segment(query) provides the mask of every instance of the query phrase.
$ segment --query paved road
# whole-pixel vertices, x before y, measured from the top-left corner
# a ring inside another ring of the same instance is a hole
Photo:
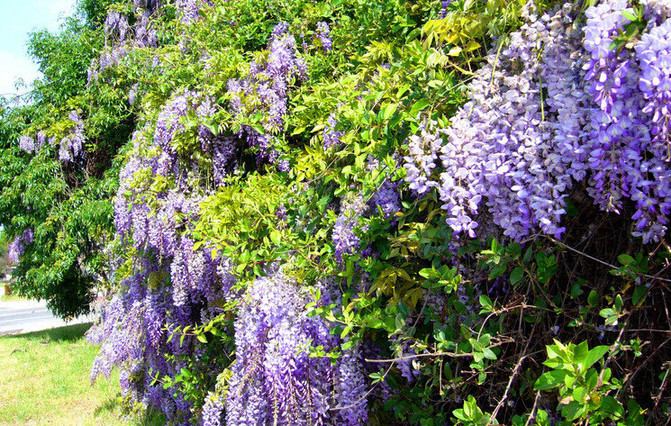
[[[67,323],[61,319],[53,315],[46,307],[46,302],[29,301],[9,302],[0,302],[0,336],[5,335],[18,334],[75,324],[94,321],[91,316],[81,316]],[[0,295],[4,292],[0,289]]]

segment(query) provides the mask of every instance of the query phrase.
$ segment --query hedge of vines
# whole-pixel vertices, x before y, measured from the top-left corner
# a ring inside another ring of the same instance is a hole
[[[82,312],[92,300],[100,318],[87,335],[101,348],[92,370],[93,381],[119,367],[122,392],[127,409],[159,413],[170,423],[237,424],[659,424],[670,416],[669,368],[671,323],[668,308],[671,250],[667,241],[671,204],[671,11],[668,2],[612,0],[584,2],[344,0],[317,2],[298,0],[136,0],[95,7],[88,1],[79,5],[95,43],[79,47],[86,60],[77,70],[77,88],[52,99],[45,95],[31,105],[6,109],[3,121],[2,205],[15,206],[2,218],[24,290],[38,292],[53,281],[66,286],[79,279],[79,300],[63,313]],[[56,173],[47,190],[31,187],[47,167]],[[77,229],[67,222],[97,210],[100,214]],[[66,293],[61,287],[40,297]]]

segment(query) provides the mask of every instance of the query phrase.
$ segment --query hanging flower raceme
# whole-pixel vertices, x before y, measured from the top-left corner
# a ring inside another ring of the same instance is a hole
[[[33,233],[31,228],[27,228],[8,245],[8,256],[10,261],[14,264],[18,264],[20,260],[20,257],[24,254],[25,246],[33,242],[34,238]]]
[[[200,17],[200,10],[203,5],[207,5],[211,6],[213,5],[212,1],[208,0],[178,0],[177,4],[180,14],[180,18],[183,23],[189,24],[196,20]]]
[[[84,133],[84,125],[82,120],[75,111],[71,111],[68,117],[73,124],[74,122],[74,127],[70,133],[61,139],[59,151],[59,158],[62,162],[67,163],[73,162],[83,156],[83,145],[85,140]]]
[[[539,19],[528,14],[527,23],[517,32],[511,34],[509,46],[498,55],[493,51],[488,57],[488,63],[478,73],[470,88],[471,99],[454,117],[450,128],[437,132],[444,141],[440,150],[440,159],[443,166],[440,176],[439,194],[449,215],[447,222],[457,234],[465,233],[474,238],[478,224],[475,220],[484,204],[492,219],[511,238],[521,240],[538,228],[551,235],[560,236],[564,229],[558,225],[564,212],[565,191],[571,184],[568,161],[561,155],[568,150],[552,137],[548,123],[556,122],[554,117],[544,116],[540,73],[543,68],[543,61],[552,58],[537,51],[538,46],[553,47],[548,26],[553,19],[546,15]],[[416,190],[426,191],[432,183],[429,173],[434,166],[434,147],[421,168],[411,163],[409,177],[415,184]],[[418,158],[423,151],[415,148],[414,158]],[[535,60],[541,54],[542,61]]]
[[[361,365],[362,361],[354,352],[343,357],[335,367],[327,358],[310,357],[310,347],[321,346],[328,351],[336,347],[338,340],[329,333],[330,327],[321,317],[307,317],[304,306],[310,301],[307,291],[284,274],[280,267],[267,277],[257,279],[247,291],[235,326],[236,360],[232,368],[233,374],[230,380],[226,407],[227,425],[256,424],[290,424],[294,425],[327,424],[329,420],[340,419],[342,424],[357,424],[366,418],[365,379]]]
[[[19,139],[19,148],[24,151],[28,153],[33,153],[35,150],[35,143],[34,139],[28,136],[24,135],[22,135]]]
[[[305,80],[307,69],[304,60],[297,55],[295,37],[288,32],[288,24],[281,22],[274,27],[268,47],[268,54],[266,60],[260,63],[251,62],[249,75],[239,80],[230,80],[227,85],[228,90],[232,95],[230,104],[232,112],[237,116],[244,115],[250,116],[259,113],[262,118],[261,125],[266,133],[262,134],[250,126],[244,125],[237,136],[247,141],[248,145],[257,151],[257,162],[274,164],[281,154],[275,147],[273,134],[282,131],[284,124],[284,118],[287,113],[288,97],[288,90],[294,80]],[[279,163],[280,171],[286,171],[286,164]]]
[[[322,21],[317,23],[317,28],[315,34],[321,45],[325,53],[333,49],[333,43],[330,37],[330,29],[327,23]]]
[[[670,75],[665,75],[669,24],[651,25],[636,47],[637,59],[629,49],[612,49],[613,42],[630,21],[622,12],[630,11],[625,0],[603,2],[586,10],[587,22],[583,33],[571,26],[571,4],[551,15],[538,17],[525,11],[526,24],[518,31],[511,34],[509,44],[500,53],[492,51],[470,86],[470,99],[452,119],[449,129],[438,129],[430,122],[423,124],[419,133],[408,139],[408,154],[405,158],[406,181],[415,195],[420,196],[436,186],[448,216],[447,222],[458,235],[464,233],[475,238],[479,215],[485,213],[507,236],[519,241],[538,230],[556,237],[562,236],[565,198],[576,180],[588,179],[587,190],[601,210],[619,212],[626,198],[636,202],[636,234],[648,242],[659,239],[666,232],[669,210],[669,169],[664,161],[669,153],[668,132]],[[657,16],[664,11],[649,9],[650,14]]]
[[[638,86],[644,97],[641,119],[650,131],[651,138],[638,141],[636,153],[641,157],[639,169],[640,175],[631,188],[631,199],[635,201],[637,210],[632,218],[638,222],[634,234],[642,237],[646,242],[658,240],[666,231],[671,211],[671,143],[669,131],[671,123],[671,21],[667,20],[662,25],[653,27],[649,33],[643,35],[640,41],[635,47],[640,70]]]
[[[359,252],[361,243],[360,238],[357,233],[360,228],[360,220],[368,207],[361,196],[351,196],[343,199],[340,211],[333,229],[332,240],[334,244],[335,252],[335,256],[339,263],[344,263],[345,256],[349,256]]]

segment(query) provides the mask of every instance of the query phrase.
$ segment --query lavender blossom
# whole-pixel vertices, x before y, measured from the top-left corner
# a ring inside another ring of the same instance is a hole
[[[74,127],[71,133],[62,138],[60,142],[59,157],[60,160],[65,163],[73,162],[83,156],[83,145],[85,140],[84,133],[84,127],[83,122],[79,116],[75,111],[71,111],[68,117],[73,124],[74,122]]]
[[[203,408],[203,412],[202,416],[203,422],[203,426],[220,426],[222,422],[221,423],[224,406],[223,402],[219,395],[210,392],[207,396]]]
[[[335,113],[331,113],[328,118],[323,133],[324,148],[327,149],[333,147],[338,147],[341,143],[341,139],[345,132],[343,131],[336,131],[335,129],[338,123],[335,117]]]
[[[211,6],[214,4],[209,0],[178,0],[177,5],[181,15],[181,21],[184,23],[189,24],[196,20],[200,18],[200,10],[204,3]]]
[[[280,268],[269,277],[257,279],[249,289],[235,325],[236,347],[237,358],[233,366],[233,376],[230,380],[226,407],[227,425],[280,423],[285,424],[319,424],[327,420],[331,404],[329,388],[333,386],[334,373],[332,364],[324,359],[310,358],[308,348],[313,340],[318,344],[333,342],[329,337],[328,328],[320,317],[308,318],[303,309],[308,301],[307,294],[283,274]]]
[[[123,44],[126,40],[128,32],[130,28],[127,16],[121,14],[117,11],[113,10],[108,13],[108,14],[104,23],[104,29],[105,35],[107,39],[114,37],[118,38],[119,42]]]
[[[36,142],[35,149],[36,152],[40,150],[44,145],[46,141],[46,137],[45,133],[41,130],[37,132],[37,138]]]
[[[438,154],[443,143],[442,139],[432,131],[436,123],[434,122],[425,122],[420,125],[419,134],[410,136],[408,143],[408,147],[409,155],[405,157],[405,162],[404,166],[407,171],[407,175],[405,179],[409,184],[410,188],[416,196],[420,196],[428,192],[432,186],[437,188],[438,184],[432,176],[433,170],[437,166]]]
[[[332,41],[330,37],[330,29],[327,23],[322,21],[322,22],[317,23],[316,36],[320,41],[322,47],[325,53],[332,50]]]
[[[19,148],[24,151],[28,153],[33,153],[35,150],[35,143],[33,138],[23,135],[19,137]]]
[[[360,239],[356,234],[355,230],[359,227],[359,220],[367,208],[366,204],[361,196],[347,198],[342,201],[341,211],[336,221],[333,231],[332,238],[335,249],[335,256],[339,263],[343,263],[346,255],[354,255],[360,248]]]
[[[27,228],[11,242],[8,246],[8,255],[10,262],[14,264],[18,264],[20,260],[20,257],[24,254],[25,246],[33,242],[34,239],[32,229]]]
[[[396,222],[394,217],[396,213],[401,211],[401,205],[398,190],[398,184],[389,180],[385,180],[371,199],[370,202],[373,206],[380,208],[386,218],[393,218],[392,223]]]

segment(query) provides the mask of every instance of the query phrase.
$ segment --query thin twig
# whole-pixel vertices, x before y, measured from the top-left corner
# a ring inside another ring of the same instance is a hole
[[[671,330],[667,330],[649,329],[627,329],[626,332],[649,332],[660,333],[671,334]],[[619,330],[613,330],[607,329],[603,331],[615,332],[619,332]]]
[[[497,415],[504,403],[507,399],[510,389],[514,380],[518,374],[520,370],[521,366],[523,362],[527,357],[527,351],[530,343],[533,339],[534,332],[536,327],[536,323],[533,328],[531,334],[527,340],[522,355],[515,365],[512,372],[511,376],[508,382],[503,395],[489,419],[487,425],[488,426],[495,420]]]
[[[536,412],[539,399],[540,399],[541,391],[537,391],[533,406],[528,419],[527,420],[527,421],[524,426],[529,426],[531,423],[532,419],[534,419],[535,413]]]
[[[652,354],[651,354],[630,374],[626,377],[624,379],[621,387],[616,394],[616,399],[624,388],[625,390],[625,385],[644,367],[657,353],[659,351],[668,343],[671,342],[671,337],[662,343],[654,350]]]
[[[605,266],[607,266],[613,269],[620,269],[617,266],[604,261],[574,248],[557,240],[554,238],[548,236],[544,236],[556,244],[561,246],[567,249],[590,259]],[[650,275],[641,273],[637,273],[637,275],[650,279],[671,283],[671,279],[662,278],[657,276]]]
[[[491,415],[487,425],[488,426],[492,424],[492,421],[495,421],[497,415],[503,404],[507,399],[511,386],[513,382],[520,370],[522,363],[526,358],[528,356],[524,355],[518,360],[513,370],[512,374],[507,384],[506,388],[502,397],[495,409]],[[531,340],[529,339],[527,343]]]
[[[445,356],[453,358],[471,357],[474,355],[471,353],[439,352],[435,352],[433,353],[418,354],[389,359],[365,359],[366,362],[375,363],[385,363],[390,362],[392,363],[425,357],[432,357]],[[511,343],[511,341],[506,340],[494,344],[488,347],[490,348],[497,347],[507,343]]]
[[[652,411],[654,413],[657,409],[660,402],[662,398],[662,395],[668,383],[669,370],[668,367],[664,377],[664,378],[660,387],[660,390],[657,396],[658,397],[652,398],[655,399],[655,404]]]
[[[338,407],[330,408],[331,411],[335,411],[348,409],[354,407],[358,405],[364,400],[368,397],[368,396],[375,388],[375,386],[371,386],[371,387],[366,393],[351,404],[348,405],[343,407]],[[384,374],[382,380],[384,380],[390,371],[394,364],[392,363],[387,369]]]

